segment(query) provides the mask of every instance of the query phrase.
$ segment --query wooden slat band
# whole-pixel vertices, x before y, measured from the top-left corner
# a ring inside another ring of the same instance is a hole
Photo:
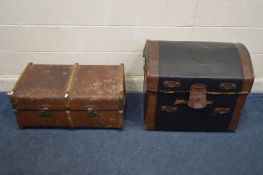
[[[69,128],[74,128],[71,116],[71,112],[68,110],[65,111],[65,112],[68,123]]]
[[[125,128],[124,127],[125,122],[124,119],[124,114],[123,110],[119,110],[118,112],[119,124],[118,128],[121,129]]]
[[[148,53],[149,53],[148,57],[146,57],[146,65],[147,63],[146,69],[147,89],[153,89],[158,90],[158,82],[159,76],[158,78],[159,70],[159,45],[158,41],[147,41],[146,49],[148,49]],[[146,101],[147,99],[146,105],[145,130],[153,130],[155,127],[155,122],[157,99],[157,93],[155,93],[147,92],[147,96]]]
[[[124,64],[122,64],[124,63],[120,64],[120,72],[119,76],[120,75],[119,79],[120,79],[119,87],[120,91],[119,98],[119,109],[122,109],[125,104],[126,93],[125,90],[125,77],[124,68]]]
[[[69,102],[68,98],[70,94],[73,84],[73,81],[77,72],[77,70],[79,66],[78,62],[77,64],[76,62],[73,66],[73,68],[70,75],[67,86],[65,94],[65,100],[66,98],[65,105],[68,110],[69,108]]]
[[[240,43],[236,44],[235,45],[239,54],[242,67],[244,80],[243,81],[242,92],[250,92],[253,84],[254,78],[254,74],[251,59],[248,51],[244,45]],[[237,98],[236,104],[230,124],[228,128],[229,131],[234,132],[236,129],[240,119],[244,106],[247,96],[247,94],[240,94]]]

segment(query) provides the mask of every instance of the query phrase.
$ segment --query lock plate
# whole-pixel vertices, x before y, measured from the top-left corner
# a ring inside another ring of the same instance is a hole
[[[208,101],[206,97],[207,92],[207,88],[206,85],[202,84],[195,84],[191,86],[189,98],[188,100],[180,99],[176,99],[176,101],[174,103],[175,106],[182,104],[186,104],[190,107],[194,109],[201,109],[205,108],[208,104],[213,104],[213,101]]]
[[[87,110],[87,116],[90,117],[98,117],[99,116],[99,112],[95,110],[91,107],[88,107]]]
[[[237,88],[237,85],[234,83],[221,83],[219,86],[220,89],[228,90],[232,90]]]
[[[209,104],[206,97],[207,91],[207,86],[203,84],[195,84],[191,86],[189,99],[188,102],[188,106],[193,108],[194,109],[200,109],[204,108]]]
[[[49,110],[49,106],[41,106],[41,111],[40,109],[39,115],[43,117],[50,117],[51,115],[51,111]]]
[[[214,111],[217,115],[218,114],[222,115],[226,114],[230,112],[230,108],[215,108]]]
[[[180,87],[180,82],[178,81],[164,81],[163,83],[163,87],[167,88],[171,88]]]
[[[175,106],[161,106],[161,111],[170,113],[171,112],[176,112],[177,111],[177,107]]]

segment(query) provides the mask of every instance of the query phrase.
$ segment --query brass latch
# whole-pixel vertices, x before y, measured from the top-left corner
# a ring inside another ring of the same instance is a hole
[[[202,84],[195,84],[191,86],[189,99],[188,102],[188,106],[193,108],[196,109],[201,109],[206,107],[209,102],[207,100],[206,96],[207,92],[207,88],[206,85]]]
[[[180,82],[178,81],[164,81],[163,83],[163,87],[170,88],[180,87]]]
[[[175,102],[175,105],[180,104],[188,104],[188,106],[194,109],[201,109],[205,108],[208,104],[212,104],[214,102],[212,101],[207,101],[206,95],[207,93],[207,86],[203,84],[195,84],[191,86],[190,92],[189,99],[188,101],[184,100],[177,99]]]
[[[50,117],[51,116],[51,112],[48,105],[45,105],[41,106],[41,108],[39,114],[41,116],[46,117]]]
[[[237,88],[237,85],[234,83],[222,83],[219,85],[220,89],[228,90],[232,90]]]
[[[175,106],[161,106],[161,111],[170,113],[171,112],[176,112],[177,111],[177,107]]]
[[[94,110],[92,107],[88,107],[87,110],[87,115],[90,117],[97,117],[99,114],[99,112]]]
[[[218,114],[222,115],[226,114],[230,112],[230,108],[215,108],[214,111],[217,115]]]

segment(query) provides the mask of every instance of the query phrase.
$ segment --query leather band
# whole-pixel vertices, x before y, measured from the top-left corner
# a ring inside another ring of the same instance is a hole
[[[69,97],[73,84],[73,81],[75,77],[77,70],[79,66],[79,64],[77,63],[75,63],[71,72],[71,73],[67,86],[65,96],[65,105],[66,109],[69,109],[70,108],[69,103],[68,97]]]
[[[158,73],[159,61],[159,43],[156,41],[147,41],[147,45],[146,46],[148,50],[149,48],[149,56],[150,57],[146,58],[147,69],[149,69],[145,71],[147,80],[147,89],[152,89],[157,90],[158,88],[158,77],[159,71]],[[157,106],[156,108],[157,100],[157,93],[153,93],[149,92],[147,94],[147,100],[146,105],[147,103],[147,108],[145,122],[145,129],[148,130],[153,130],[155,127],[155,120],[156,112]],[[151,75],[148,74],[148,72],[151,72]]]
[[[120,81],[119,86],[120,90],[119,101],[119,107],[120,109],[124,107],[122,106],[125,105],[125,97],[126,99],[125,95],[126,97],[125,86],[125,77],[124,68],[124,64],[122,64],[124,63],[120,64]]]
[[[72,120],[70,111],[68,110],[66,110],[65,113],[67,118],[68,124],[68,125],[70,128],[74,128]]]
[[[244,45],[240,43],[235,45],[237,46],[236,47],[240,56],[240,60],[242,65],[243,73],[244,80],[243,81],[242,92],[250,92],[253,84],[254,78],[254,74],[251,59],[248,51]],[[228,130],[232,132],[235,131],[239,122],[244,105],[247,97],[247,94],[240,94],[237,98],[236,104],[235,107],[233,114]]]

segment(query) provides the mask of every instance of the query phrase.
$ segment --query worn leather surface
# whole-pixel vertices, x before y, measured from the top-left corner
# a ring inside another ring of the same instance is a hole
[[[41,109],[42,105],[48,106],[49,109],[65,109],[65,100],[64,96],[66,92],[67,85],[70,74],[73,67],[72,65],[42,65],[32,64],[28,69],[27,73],[21,78],[14,93],[13,98],[13,104],[16,109],[36,109],[34,110]]]
[[[16,113],[18,123],[21,128],[28,127],[58,127],[63,128],[67,127],[72,128],[86,127],[93,128],[122,128],[124,125],[124,100],[125,96],[124,85],[124,69],[123,64],[119,65],[94,65],[80,66],[77,64],[73,65],[38,65],[30,63],[20,77],[13,90],[12,101],[13,106]]]
[[[88,106],[98,109],[117,110],[123,108],[123,103],[119,104],[124,97],[123,86],[124,86],[123,77],[124,76],[121,69],[121,66],[117,65],[106,65],[108,66],[100,65],[95,66],[91,65],[83,65],[79,66],[74,79],[72,89],[69,96],[69,105],[72,110],[86,110]]]

